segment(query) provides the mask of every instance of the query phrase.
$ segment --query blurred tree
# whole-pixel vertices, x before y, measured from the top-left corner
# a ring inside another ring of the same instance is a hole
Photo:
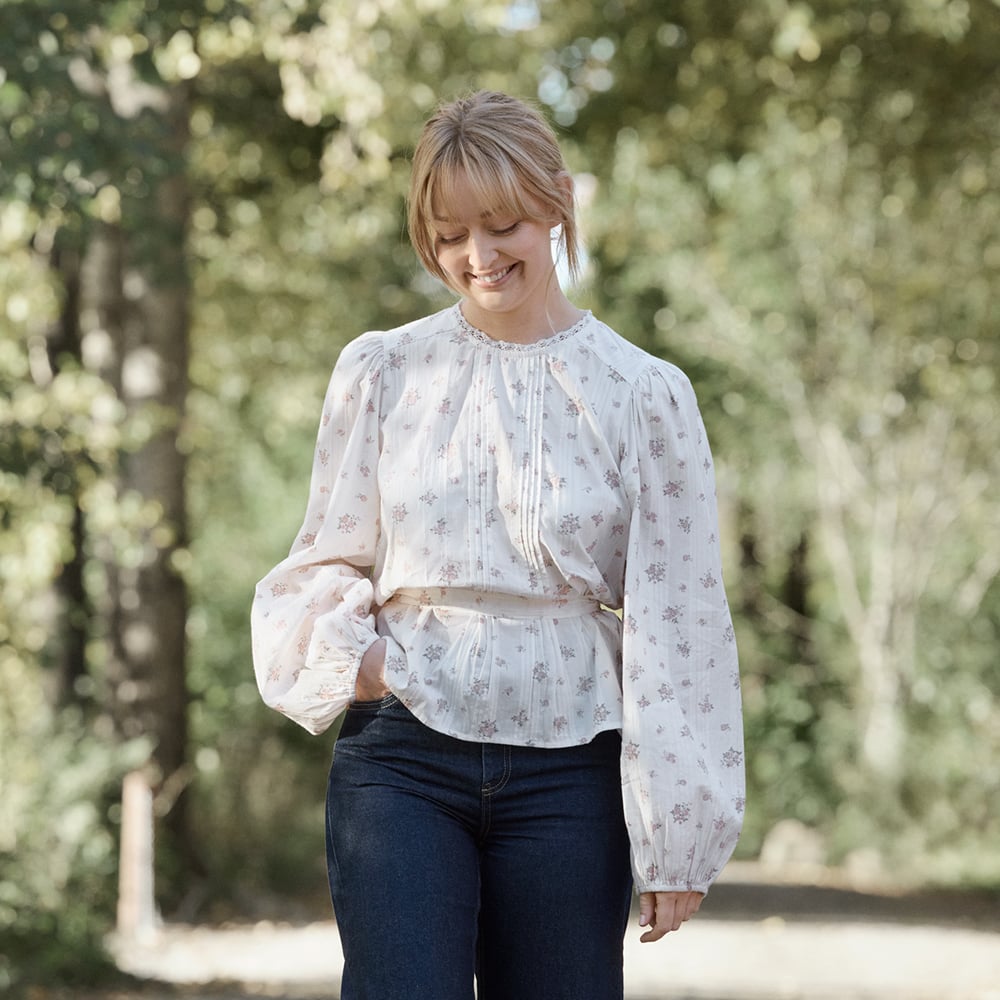
[[[39,402],[32,415],[44,431],[43,448],[37,448],[38,428],[13,421],[24,482],[40,477],[71,510],[69,535],[50,570],[61,600],[55,631],[64,637],[59,678],[64,702],[95,692],[123,738],[148,736],[161,789],[183,783],[186,760],[185,622],[186,592],[182,575],[187,532],[184,493],[186,459],[180,441],[187,388],[189,288],[185,253],[189,197],[185,180],[190,52],[185,46],[188,5],[163,3],[153,12],[134,5],[24,2],[5,7],[0,56],[4,71],[3,104],[10,128],[0,151],[0,187],[34,212],[20,221],[28,227],[36,253],[48,260],[62,302],[44,330],[37,330],[39,317],[7,307],[8,319],[24,319],[31,385],[20,391]],[[91,445],[97,428],[85,428],[80,442],[64,423],[57,386],[88,385],[87,372],[120,404],[123,433],[117,458],[102,443],[99,461]],[[175,801],[165,820],[180,848],[188,846],[183,802]],[[86,644],[101,640],[103,656],[87,660]],[[125,531],[117,537],[104,529],[110,522]]]
[[[765,813],[831,817],[846,793],[885,810],[933,809],[934,789],[916,791],[919,806],[904,805],[929,763],[913,707],[938,689],[938,665],[921,653],[937,646],[942,626],[960,646],[998,569],[998,510],[988,497],[999,471],[987,428],[996,415],[998,243],[998,136],[1000,11],[988,1],[947,5],[911,0],[857,8],[823,2],[789,5],[661,4],[623,0],[594,17],[575,6],[577,39],[552,56],[541,91],[573,134],[596,175],[591,248],[602,311],[612,322],[705,373],[725,461],[738,477],[745,567],[777,559],[789,572],[771,576],[774,608],[801,567],[802,538],[815,534],[823,560],[810,556],[811,596],[764,619],[756,598],[750,641],[811,614],[819,633],[823,672],[768,668],[746,657],[751,733],[766,750],[750,757]],[[834,721],[843,698],[856,710],[857,729]],[[589,52],[615,53],[597,78]],[[775,637],[767,645],[784,662],[796,652]],[[785,700],[793,709],[782,726],[773,711]],[[863,774],[843,765],[854,750]],[[817,757],[826,763],[803,784]],[[842,633],[854,651],[845,658]]]

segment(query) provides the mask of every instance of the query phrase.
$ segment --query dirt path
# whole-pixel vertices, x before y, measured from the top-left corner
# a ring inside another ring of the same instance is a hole
[[[637,925],[630,928],[626,941],[625,967],[628,1000],[1000,1000],[1000,896],[993,894],[926,893],[902,896],[856,892],[844,888],[764,883],[756,870],[734,868],[713,890],[700,915],[680,932],[655,945],[639,945]],[[328,920],[299,925],[263,922],[222,927],[165,926],[146,942],[116,942],[115,949],[120,968],[148,981],[141,993],[114,991],[92,998],[75,992],[72,1000],[164,1000],[183,996],[192,1000],[239,1000],[267,996],[293,1000],[335,1000],[342,961],[336,927]]]

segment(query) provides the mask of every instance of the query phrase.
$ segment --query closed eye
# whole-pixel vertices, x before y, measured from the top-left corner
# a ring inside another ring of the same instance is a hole
[[[451,235],[437,234],[436,238],[438,243],[443,246],[456,245],[466,239],[466,233],[461,233],[456,235]],[[520,227],[522,220],[517,220],[508,226],[501,228],[488,230],[491,235],[497,237],[505,237],[513,234]]]

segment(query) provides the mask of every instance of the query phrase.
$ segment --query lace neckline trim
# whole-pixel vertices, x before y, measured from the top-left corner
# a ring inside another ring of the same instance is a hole
[[[573,337],[589,320],[592,314],[588,309],[572,326],[530,343],[511,342],[495,338],[469,323],[462,311],[459,303],[452,308],[459,328],[471,338],[500,350],[512,352],[526,352],[544,349]]]

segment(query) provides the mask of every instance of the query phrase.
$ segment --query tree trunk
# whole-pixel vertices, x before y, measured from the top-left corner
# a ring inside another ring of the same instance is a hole
[[[58,624],[54,630],[58,641],[53,644],[56,676],[56,699],[61,705],[77,701],[80,696],[79,682],[87,673],[86,651],[92,612],[84,583],[85,555],[85,524],[80,495],[81,484],[77,458],[63,452],[61,470],[66,480],[65,490],[70,496],[73,506],[73,515],[70,527],[71,548],[61,571],[53,585]],[[81,361],[80,316],[81,262],[78,248],[56,243],[49,256],[49,267],[59,275],[64,297],[58,318],[47,332],[46,345],[49,372],[53,377],[69,362],[78,365]]]
[[[148,157],[136,165],[148,178],[149,194],[144,200],[123,199],[121,223],[100,223],[91,230],[83,264],[83,355],[89,367],[108,381],[124,405],[130,443],[121,456],[117,489],[126,545],[109,538],[94,539],[105,569],[107,592],[100,610],[106,636],[108,705],[122,738],[146,737],[151,742],[151,778],[165,834],[162,842],[188,860],[192,857],[183,790],[188,780],[186,656],[187,587],[180,571],[188,541],[185,490],[187,463],[182,441],[188,385],[190,288],[186,254],[189,200],[184,157],[188,140],[188,100],[184,87],[158,91],[157,106],[147,106],[137,127],[148,142]]]
[[[790,551],[787,569],[785,575],[782,595],[784,604],[793,614],[793,624],[791,632],[795,658],[801,663],[813,663],[814,659],[811,630],[812,619],[809,606],[809,594],[812,581],[809,566],[809,535],[807,531],[802,531],[796,544]]]
[[[121,475],[122,495],[140,497],[144,508],[142,557],[119,569],[117,610],[127,683],[119,704],[119,719],[124,733],[151,736],[155,742],[153,756],[158,772],[158,811],[164,814],[169,843],[187,855],[189,847],[185,805],[187,750],[186,626],[188,606],[187,588],[178,568],[188,542],[185,496],[186,456],[181,446],[188,384],[190,289],[185,255],[189,199],[185,174],[188,110],[185,90],[171,89],[159,114],[158,159],[165,167],[149,197],[127,223],[123,283],[130,306],[125,314],[121,359],[121,394],[129,417],[150,426],[142,446],[125,453]]]

